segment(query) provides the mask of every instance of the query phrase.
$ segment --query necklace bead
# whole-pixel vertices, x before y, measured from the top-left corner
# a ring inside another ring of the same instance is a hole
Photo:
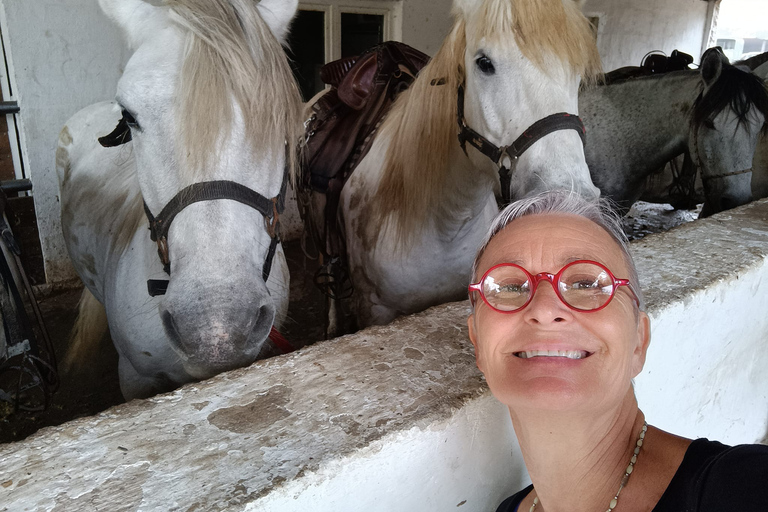
[[[616,494],[609,504],[609,507],[606,512],[611,512],[614,510],[618,503],[619,496],[623,488],[625,487],[632,472],[644,440],[647,429],[647,422],[644,421],[644,423],[636,443],[636,447],[634,449],[633,454],[622,478],[620,486]],[[528,512],[534,512],[539,502],[538,496],[536,496]]]

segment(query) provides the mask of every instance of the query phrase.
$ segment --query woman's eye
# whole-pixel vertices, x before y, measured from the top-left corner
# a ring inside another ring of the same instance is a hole
[[[126,109],[122,109],[122,116],[125,121],[129,126],[134,127],[138,125],[138,124],[136,120],[132,114],[127,110]]]
[[[498,294],[516,294],[527,293],[528,289],[528,285],[527,281],[522,283],[511,283],[501,284],[495,292]]]
[[[495,73],[495,69],[492,61],[486,55],[482,55],[476,59],[476,64],[479,70],[484,73],[489,75]]]
[[[577,290],[586,290],[597,289],[601,287],[598,280],[586,278],[586,279],[577,280],[571,283],[570,288]]]

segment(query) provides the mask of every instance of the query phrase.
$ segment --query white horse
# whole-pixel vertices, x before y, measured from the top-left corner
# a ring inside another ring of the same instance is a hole
[[[297,0],[168,0],[160,7],[141,0],[99,0],[102,9],[124,32],[134,52],[120,80],[115,101],[95,104],[75,114],[62,129],[56,156],[61,195],[62,223],[69,254],[86,287],[69,360],[80,359],[98,337],[99,325],[108,319],[110,333],[118,353],[121,391],[126,398],[143,397],[254,362],[274,324],[279,326],[287,314],[289,276],[282,248],[274,245],[268,224],[274,224],[276,201],[292,164],[293,147],[300,118],[300,97],[281,45],[297,6]],[[165,295],[149,296],[148,279],[170,279]],[[150,240],[146,217],[159,218],[154,231],[158,244]],[[115,147],[102,148],[96,140],[112,131],[120,118],[119,126],[108,138]],[[163,210],[170,202],[176,202],[174,211]],[[276,253],[270,269],[270,247]],[[260,196],[267,207],[257,209]]]
[[[399,97],[380,128],[370,150],[344,187],[340,207],[359,326],[387,323],[398,315],[419,311],[433,305],[465,297],[473,254],[498,210],[495,196],[500,193],[499,164],[513,168],[509,187],[513,199],[553,188],[566,188],[587,197],[599,197],[599,191],[592,183],[584,157],[582,133],[569,129],[548,133],[517,159],[497,151],[498,164],[479,151],[478,146],[498,150],[510,145],[538,120],[560,112],[578,114],[578,89],[581,78],[591,79],[600,72],[599,58],[590,25],[575,0],[454,0],[454,26],[438,52],[406,92]],[[458,143],[459,125],[473,128],[474,133],[463,130],[467,137],[465,149]]]

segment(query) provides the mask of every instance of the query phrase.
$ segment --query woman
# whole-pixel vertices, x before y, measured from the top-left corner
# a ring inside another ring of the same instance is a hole
[[[704,439],[693,441],[648,426],[634,395],[632,380],[642,369],[650,339],[650,326],[636,272],[617,218],[597,205],[563,192],[551,192],[511,204],[498,216],[476,258],[470,288],[473,310],[468,320],[470,338],[475,347],[477,363],[495,397],[508,406],[532,485],[504,501],[497,512],[618,511],[768,511],[768,446],[748,445],[730,447]]]

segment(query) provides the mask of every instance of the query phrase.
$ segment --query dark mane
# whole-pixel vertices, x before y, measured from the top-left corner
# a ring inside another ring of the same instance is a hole
[[[740,124],[747,124],[749,112],[753,106],[768,120],[768,90],[762,80],[757,76],[749,72],[743,71],[731,65],[724,65],[720,76],[706,94],[700,94],[694,103],[691,123],[695,129],[703,125],[714,129],[713,119],[726,108],[730,108],[736,115]],[[768,123],[763,123],[762,133],[768,133]]]
[[[766,62],[768,62],[768,51],[744,60],[735,62],[734,65],[744,65],[748,67],[752,70],[754,70],[761,65]]]

